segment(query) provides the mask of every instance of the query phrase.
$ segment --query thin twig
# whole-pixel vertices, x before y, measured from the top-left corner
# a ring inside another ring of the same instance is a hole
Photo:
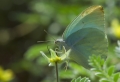
[[[59,82],[59,77],[58,68],[58,64],[59,63],[55,62],[56,74],[56,78],[57,82]]]

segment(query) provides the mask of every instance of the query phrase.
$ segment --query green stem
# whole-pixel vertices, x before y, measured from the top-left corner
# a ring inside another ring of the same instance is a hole
[[[59,75],[58,70],[58,66],[57,62],[55,62],[56,74],[56,76],[57,82],[59,82]]]

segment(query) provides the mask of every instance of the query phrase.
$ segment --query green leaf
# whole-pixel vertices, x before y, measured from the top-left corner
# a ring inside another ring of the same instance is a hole
[[[120,74],[120,73],[115,73],[117,74],[114,74],[113,78],[114,82],[117,82],[119,78]]]
[[[84,77],[84,78],[79,77],[77,78],[72,80],[71,82],[90,82],[89,78]]]
[[[32,60],[40,56],[40,51],[44,51],[42,52],[48,51],[46,44],[36,44],[38,45],[34,45],[29,48],[25,54],[25,58],[29,60]]]
[[[76,72],[75,73],[77,76],[80,72],[83,76],[84,75],[90,74],[88,72],[88,70],[87,70],[83,67],[77,64],[77,63],[72,62],[68,64],[70,65],[69,66],[73,68],[71,69],[75,69]]]
[[[105,60],[101,58],[100,65],[103,66],[105,61]]]
[[[87,78],[86,77],[82,78],[79,82],[89,82],[91,81]]]
[[[99,82],[110,82],[108,79],[104,78],[103,78],[99,80],[101,81]]]
[[[95,75],[100,77],[104,77],[103,73],[99,72],[96,72]]]
[[[102,70],[105,60],[101,58],[101,56],[92,55],[91,57],[90,55],[88,62],[89,60],[89,65],[92,66],[92,67],[97,69],[98,70]]]
[[[114,72],[114,66],[110,66],[108,69],[108,75],[111,76]]]
[[[78,77],[76,80],[76,82],[79,82],[81,78],[82,77]]]
[[[61,70],[59,74],[60,78],[74,78],[75,76],[73,72],[74,71],[72,71],[68,69],[67,71],[63,70]]]
[[[75,82],[75,78],[74,80],[73,78],[71,82]]]

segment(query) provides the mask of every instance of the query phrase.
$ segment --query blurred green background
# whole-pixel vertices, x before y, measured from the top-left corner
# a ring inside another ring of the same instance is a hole
[[[116,56],[115,49],[116,45],[117,47],[117,42],[120,38],[120,0],[0,0],[0,79],[4,82],[54,82],[55,78],[54,67],[48,67],[48,65],[47,61],[43,58],[39,52],[39,51],[43,51],[47,54],[49,55],[49,53],[47,47],[48,46],[49,48],[53,48],[54,44],[54,42],[46,43],[38,43],[38,41],[41,41],[54,40],[52,37],[56,38],[61,37],[62,34],[65,29],[70,22],[84,10],[90,6],[95,5],[99,5],[103,6],[105,13],[105,26],[109,41],[109,55],[111,59],[109,64],[114,64],[118,66],[119,66],[120,62],[118,57]],[[94,82],[96,82],[96,78],[90,75],[89,74],[85,69],[78,65],[70,62],[70,66],[66,72],[65,71],[65,65],[61,66],[60,76],[61,80],[61,82],[70,82],[71,79],[78,76],[87,76],[91,78]],[[51,35],[49,35],[43,31],[45,30]]]

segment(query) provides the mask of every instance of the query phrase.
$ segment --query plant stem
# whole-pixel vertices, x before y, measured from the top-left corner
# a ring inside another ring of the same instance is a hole
[[[57,82],[59,82],[59,75],[58,70],[58,66],[57,62],[55,62],[56,74],[56,76]]]

